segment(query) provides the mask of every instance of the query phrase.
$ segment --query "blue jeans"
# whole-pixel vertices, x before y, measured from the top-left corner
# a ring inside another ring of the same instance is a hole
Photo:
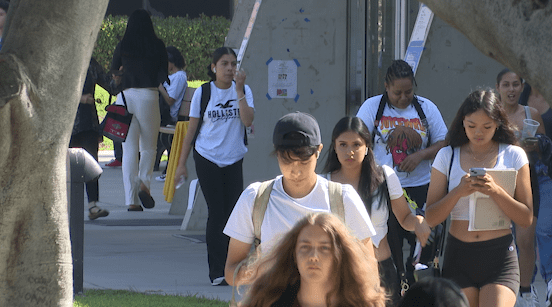
[[[547,282],[552,279],[552,179],[547,174],[546,166],[541,163],[536,165],[540,190],[540,209],[537,222],[535,235],[537,240],[538,249],[540,260],[540,269],[543,279]]]

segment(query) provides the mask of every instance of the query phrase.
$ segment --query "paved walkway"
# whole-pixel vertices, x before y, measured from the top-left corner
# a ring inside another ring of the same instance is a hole
[[[99,180],[100,190],[100,206],[110,211],[109,216],[90,222],[85,211],[84,254],[84,289],[124,289],[144,292],[202,296],[230,301],[232,288],[228,286],[211,286],[208,276],[207,255],[204,233],[180,231],[180,226],[184,216],[169,215],[170,204],[165,201],[162,193],[163,183],[152,180],[151,193],[156,202],[155,208],[141,212],[128,212],[124,202],[121,168],[109,168],[104,165],[113,158],[113,151],[104,151],[99,154],[103,172]],[[159,176],[161,172],[154,172],[154,177]],[[163,170],[166,163],[162,161],[161,170]]]

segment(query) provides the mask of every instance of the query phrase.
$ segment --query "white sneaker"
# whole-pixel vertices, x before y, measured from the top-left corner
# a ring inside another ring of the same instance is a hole
[[[162,174],[162,175],[156,177],[155,180],[160,182],[164,182],[166,178],[166,174]]]
[[[551,299],[552,293],[552,280],[549,280],[547,284],[547,290],[546,301],[545,306],[547,307],[551,307],[552,305]]]
[[[224,277],[220,277],[215,279],[212,281],[212,286],[227,286],[228,284],[225,280],[225,278]]]
[[[517,298],[516,300],[515,307],[539,307],[538,298],[536,292],[536,290],[532,284],[531,285],[531,291],[522,294],[520,293]]]

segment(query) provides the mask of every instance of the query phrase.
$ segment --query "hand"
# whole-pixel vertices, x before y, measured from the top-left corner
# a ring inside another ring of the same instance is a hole
[[[244,70],[242,69],[238,70],[237,69],[235,73],[234,74],[234,80],[236,83],[236,90],[243,90],[245,82],[246,76],[246,74]]]
[[[175,185],[179,183],[181,175],[182,177],[183,175],[186,181],[188,176],[187,173],[187,169],[185,163],[182,163],[181,165],[180,163],[175,171],[174,183]]]
[[[116,74],[112,74],[112,80],[116,83],[114,84],[118,86],[121,82],[121,78],[122,80],[121,74],[117,75]],[[123,66],[120,66],[119,71],[123,72]]]
[[[536,138],[526,138],[521,142],[521,146],[527,153],[531,152],[539,150],[538,149],[538,139]]]
[[[496,194],[501,188],[487,172],[484,176],[470,177],[470,184],[474,190],[475,191],[480,192],[487,195]]]
[[[454,188],[454,190],[460,193],[460,197],[464,197],[468,196],[476,191],[474,187],[473,180],[478,177],[470,177],[468,173],[462,177],[459,185],[458,186]]]
[[[80,103],[85,104],[94,104],[95,101],[93,96],[91,95],[93,94],[85,94],[81,96]]]
[[[412,172],[419,164],[423,159],[423,158],[420,152],[416,152],[409,155],[400,163],[399,167],[402,171],[407,172]]]
[[[422,247],[426,247],[425,246],[429,237],[431,233],[431,228],[428,224],[423,216],[417,215],[416,217],[418,221],[417,222],[414,231]]]

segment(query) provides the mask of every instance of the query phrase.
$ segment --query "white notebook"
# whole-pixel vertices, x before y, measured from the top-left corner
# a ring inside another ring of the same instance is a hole
[[[469,225],[468,230],[473,231],[492,230],[509,229],[511,225],[511,220],[500,208],[491,197],[480,192],[476,192],[470,195],[469,204]],[[486,172],[492,176],[495,182],[505,190],[510,196],[514,195],[516,185],[517,171],[514,169],[486,169]]]

